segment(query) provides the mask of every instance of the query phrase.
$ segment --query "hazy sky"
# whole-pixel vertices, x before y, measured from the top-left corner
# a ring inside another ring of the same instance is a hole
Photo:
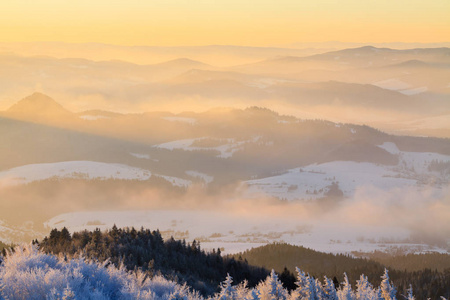
[[[258,46],[273,45],[281,45],[299,42],[340,41],[347,42],[448,42],[450,38],[450,0],[309,0],[132,0],[2,0],[0,4],[0,41],[54,41],[77,42],[97,42],[130,45],[188,45],[229,44]]]

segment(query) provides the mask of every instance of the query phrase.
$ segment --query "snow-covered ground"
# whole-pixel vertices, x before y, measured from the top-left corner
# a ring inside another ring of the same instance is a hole
[[[12,185],[25,184],[35,181],[43,180],[51,178],[74,178],[90,180],[95,179],[105,180],[110,179],[135,180],[147,180],[153,175],[149,170],[142,169],[121,164],[97,162],[93,161],[63,161],[65,162],[35,164],[25,165],[0,172],[0,187]],[[191,184],[191,181],[175,177],[153,174],[164,178],[174,185],[181,186],[187,186]]]
[[[405,95],[413,95],[422,93],[427,91],[428,87],[424,86],[414,87],[407,83],[396,78],[393,78],[376,82],[372,84],[381,88],[390,90],[397,91]]]
[[[193,125],[198,121],[194,118],[180,117],[174,116],[170,116],[168,117],[162,117],[162,119],[173,122],[180,122],[187,123]]]
[[[90,121],[94,121],[104,119],[109,119],[111,118],[103,115],[82,115],[78,117],[84,120]]]
[[[164,175],[155,174],[155,176],[161,177],[170,182],[173,186],[186,187],[190,186],[192,183],[191,181],[184,179],[172,176],[168,176]]]
[[[406,95],[413,95],[422,93],[427,91],[428,89],[428,87],[418,87],[410,89],[402,90],[399,92]]]
[[[195,178],[199,178],[205,182],[206,184],[211,183],[214,179],[214,177],[197,171],[191,170],[187,170],[189,171],[184,172],[188,175]]]
[[[260,137],[255,137],[254,139],[247,141],[236,141],[233,139],[220,139],[205,137],[200,138],[179,140],[156,145],[154,147],[166,149],[170,150],[179,149],[187,151],[202,150],[214,150],[220,152],[216,157],[224,158],[228,158],[232,157],[235,152],[241,149],[244,144],[249,142],[253,142],[257,141]],[[217,141],[220,145],[214,147],[200,146],[195,146],[194,143],[207,139]]]
[[[150,159],[150,155],[146,154],[135,153],[131,153],[129,154],[137,158],[144,159]]]
[[[319,164],[314,164],[301,168],[292,169],[281,175],[247,181],[249,188],[249,193],[264,194],[283,199],[291,200],[300,199],[306,200],[324,197],[333,182],[338,184],[339,189],[343,192],[345,197],[351,197],[361,188],[369,186],[387,191],[392,189],[411,188],[421,189],[425,187],[435,189],[439,191],[442,185],[448,185],[450,178],[450,174],[429,171],[429,166],[432,161],[450,162],[450,156],[434,153],[404,152],[399,150],[395,144],[389,142],[378,146],[389,152],[398,155],[399,163],[394,166],[388,166],[365,162],[361,163],[349,161],[336,161]]]
[[[257,79],[256,79],[247,84],[248,86],[255,87],[262,89],[278,84],[283,83],[296,82],[292,80],[281,79],[275,78],[259,78]]]
[[[311,224],[299,219],[262,218],[256,215],[243,217],[242,215],[215,211],[155,210],[151,211],[129,211],[81,212],[62,214],[51,219],[44,224],[49,228],[59,228],[66,227],[72,232],[87,229],[92,230],[96,228],[106,229],[110,228],[115,224],[119,227],[133,226],[137,228],[143,226],[152,230],[159,229],[165,239],[171,236],[177,239],[186,239],[186,241],[199,241],[204,249],[222,248],[224,254],[239,252],[273,242],[286,242],[296,245],[300,245],[320,251],[332,253],[350,253],[354,251],[370,252],[375,250],[386,251],[393,249],[402,249],[407,252],[424,252],[428,251],[445,252],[447,250],[420,244],[403,243],[409,235],[408,230],[379,226],[360,226],[356,227],[352,225],[321,222]]]
[[[393,78],[389,79],[375,82],[372,84],[374,85],[384,89],[399,91],[397,90],[403,90],[411,88],[411,85],[407,83],[395,78]]]

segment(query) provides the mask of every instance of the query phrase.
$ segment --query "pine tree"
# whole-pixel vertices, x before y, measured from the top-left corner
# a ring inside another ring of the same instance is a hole
[[[390,280],[387,269],[386,268],[382,277],[381,276],[382,281],[380,285],[381,297],[385,300],[396,300],[396,289],[390,281]]]
[[[314,300],[320,300],[325,299],[325,293],[323,287],[321,283],[318,279],[315,279],[314,281],[315,293],[314,297],[315,296]],[[313,280],[312,278],[309,280]]]
[[[296,268],[297,274],[297,280],[296,285],[299,287],[291,293],[291,300],[299,300],[304,299],[313,300],[317,299],[316,288],[316,281],[308,275],[306,275],[303,271],[298,268]]]
[[[234,300],[238,299],[238,296],[236,290],[232,285],[233,280],[232,279],[232,278],[228,273],[227,276],[225,280],[221,285],[221,289],[217,297],[218,300]]]
[[[324,280],[323,292],[324,291],[323,299],[330,300],[338,300],[338,297],[336,292],[336,288],[332,280],[328,278],[325,275]]]
[[[357,286],[356,284],[357,289],[356,294],[356,298],[359,300],[377,300],[378,296],[372,285],[369,282],[367,276],[361,275],[359,280],[357,280]]]
[[[248,282],[247,280],[243,280],[240,284],[235,287],[236,291],[237,299],[247,300],[251,300],[251,296],[250,292],[248,288]]]
[[[288,296],[287,292],[282,285],[281,281],[278,280],[278,277],[274,270],[272,269],[271,273],[267,279],[259,285],[258,284],[258,289],[260,297],[261,300],[287,300]]]
[[[412,285],[410,284],[408,289],[407,290],[407,297],[406,295],[407,300],[415,300],[415,298],[413,294],[413,292]]]
[[[344,282],[342,282],[340,290],[338,292],[337,291],[339,300],[355,300],[356,298],[353,291],[352,290],[351,285],[349,281],[346,273],[344,273]]]

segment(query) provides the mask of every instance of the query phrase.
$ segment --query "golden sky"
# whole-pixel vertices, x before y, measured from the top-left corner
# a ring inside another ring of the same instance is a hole
[[[284,45],[300,42],[340,41],[347,42],[450,42],[450,0],[308,0],[247,0],[94,0],[0,0],[0,42],[54,41],[75,42],[96,42],[127,45],[162,45],[166,46],[185,45],[227,44],[257,46]]]

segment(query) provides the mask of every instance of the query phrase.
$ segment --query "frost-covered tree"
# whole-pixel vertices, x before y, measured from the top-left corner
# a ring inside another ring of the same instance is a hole
[[[259,294],[260,300],[286,300],[288,297],[288,293],[286,289],[282,285],[282,284],[274,270],[272,270],[271,273],[264,282],[260,283],[257,287]]]
[[[380,286],[381,295],[382,299],[387,300],[395,300],[396,298],[396,289],[392,283],[391,284],[390,280],[387,269],[386,268],[383,275],[381,278],[382,280]]]
[[[15,247],[15,252],[9,252],[0,268],[0,291],[1,299],[116,299],[137,299],[168,300],[172,299],[199,300],[198,294],[190,293],[187,288],[179,285],[160,276],[156,276],[148,279],[143,272],[128,272],[123,268],[117,268],[107,262],[100,263],[80,257],[68,260],[40,252],[34,245]]]
[[[218,300],[234,300],[238,299],[238,295],[236,289],[232,286],[232,282],[233,282],[232,278],[228,273],[227,276],[225,280],[221,285],[221,289],[216,298]]]
[[[361,275],[359,280],[357,280],[356,291],[356,298],[359,300],[378,300],[378,294],[376,290],[375,291],[373,287],[368,280],[367,276]]]
[[[297,289],[293,290],[291,294],[291,300],[299,300],[306,299],[315,300],[316,298],[316,291],[315,280],[310,277],[309,274],[304,274],[306,273],[297,267],[296,269],[297,273],[297,280],[295,284],[297,285]]]
[[[318,279],[315,279],[314,282],[315,294],[314,296],[316,300],[320,300],[325,299],[325,295],[322,284],[321,283]]]
[[[235,287],[236,291],[237,299],[248,300],[252,300],[257,299],[259,298],[257,294],[256,294],[254,295],[253,296],[254,289],[249,290],[247,280],[245,280]],[[255,295],[256,295],[256,299],[255,296]]]
[[[413,291],[412,286],[411,284],[407,290],[407,292],[406,299],[409,300],[415,300],[415,298],[413,294]]]
[[[252,289],[249,294],[250,297],[248,298],[251,300],[260,300],[260,295],[258,290],[256,289]]]
[[[338,296],[336,290],[336,288],[333,282],[334,281],[330,279],[325,276],[324,278],[323,293],[323,299],[330,300],[338,300]]]
[[[34,244],[20,247],[16,247],[14,252],[9,251],[0,266],[0,300],[7,299],[40,299],[59,300],[92,299],[99,300],[113,299],[189,300],[206,300],[198,292],[191,292],[190,287],[170,281],[160,275],[149,277],[149,273],[138,269],[129,272],[124,266],[118,267],[107,261],[101,263],[80,256],[73,258],[48,254],[39,251]],[[367,277],[363,275],[357,280],[356,291],[353,291],[348,278],[344,272],[344,280],[337,292],[333,281],[325,277],[323,283],[297,268],[297,288],[289,294],[273,270],[268,277],[254,288],[250,289],[245,281],[233,287],[233,279],[229,274],[221,284],[219,292],[207,300],[382,300],[396,300],[396,290],[390,281],[386,269],[379,288],[374,288],[369,282]],[[409,300],[415,300],[411,285],[405,297]]]
[[[354,293],[352,289],[346,273],[344,273],[344,281],[342,282],[340,290],[337,292],[339,300],[355,300],[356,298]]]

